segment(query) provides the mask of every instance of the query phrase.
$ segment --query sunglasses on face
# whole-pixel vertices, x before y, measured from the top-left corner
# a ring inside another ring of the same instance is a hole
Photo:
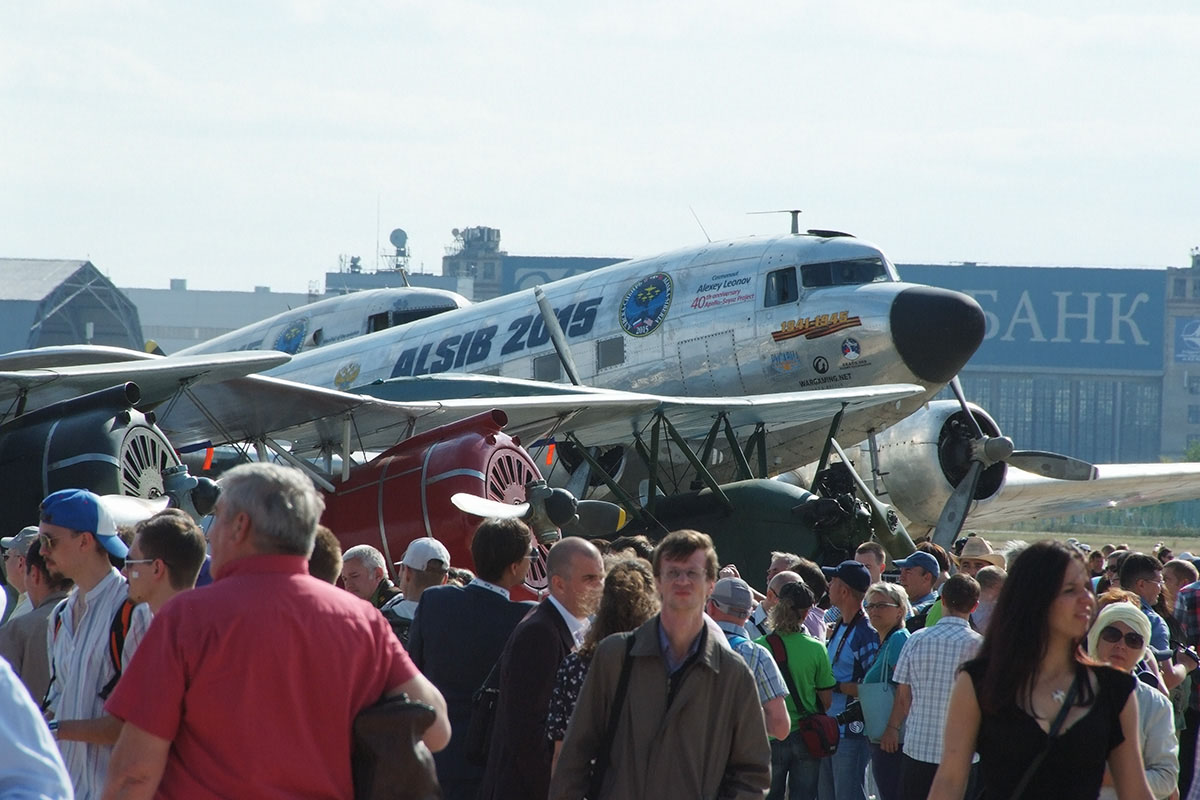
[[[1131,632],[1123,634],[1120,630],[1113,626],[1107,626],[1100,632],[1100,638],[1107,643],[1114,644],[1124,639],[1125,645],[1132,650],[1139,650],[1143,648],[1145,642],[1143,637],[1137,633]]]

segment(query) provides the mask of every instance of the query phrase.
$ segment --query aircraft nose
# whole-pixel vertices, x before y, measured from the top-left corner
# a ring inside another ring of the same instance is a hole
[[[910,287],[900,292],[893,301],[890,313],[890,327],[895,346],[906,366],[921,380],[945,384],[963,367],[982,342],[985,331],[985,319],[982,309],[974,299],[962,293],[934,287]]]

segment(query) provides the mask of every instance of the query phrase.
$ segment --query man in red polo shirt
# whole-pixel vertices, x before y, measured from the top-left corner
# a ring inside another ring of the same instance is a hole
[[[355,715],[382,696],[402,693],[433,706],[438,717],[424,738],[431,751],[443,748],[451,735],[444,702],[438,690],[418,672],[382,617],[370,604],[308,575],[307,562],[324,502],[300,471],[271,464],[256,463],[237,467],[220,479],[221,492],[210,529],[212,584],[174,597],[161,609],[105,709],[126,721],[109,767],[105,798],[352,797],[350,734]]]

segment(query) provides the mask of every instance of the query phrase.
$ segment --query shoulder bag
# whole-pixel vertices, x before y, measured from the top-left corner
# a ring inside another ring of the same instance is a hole
[[[464,738],[464,754],[467,761],[477,766],[486,766],[499,697],[498,674],[500,662],[499,658],[480,687],[472,696],[471,716]]]
[[[437,717],[434,709],[423,703],[412,701],[404,694],[394,697],[384,698],[360,712],[353,721],[352,768],[355,800],[436,800],[442,796],[432,755],[421,738]]]
[[[880,672],[884,677],[882,681],[874,683],[860,683],[858,697],[862,709],[866,735],[871,742],[878,743],[885,732],[895,699],[895,687],[887,677],[889,665],[885,659]],[[901,721],[899,735],[902,742],[904,731],[904,721]],[[883,658],[887,657],[887,639],[883,645]],[[896,633],[895,629],[887,638],[888,640]]]
[[[792,735],[799,735],[811,758],[818,759],[833,755],[837,750],[840,738],[839,728],[836,720],[826,714],[819,696],[814,694],[816,698],[817,712],[806,714],[793,678],[788,667],[786,648],[781,636],[775,632],[766,637],[773,657],[782,673],[798,713],[802,715],[798,720]]]
[[[600,796],[605,776],[611,760],[611,749],[613,744],[620,715],[625,702],[632,663],[632,650],[635,636],[631,633],[627,638],[625,653],[601,748],[592,766],[586,798],[594,800]]]

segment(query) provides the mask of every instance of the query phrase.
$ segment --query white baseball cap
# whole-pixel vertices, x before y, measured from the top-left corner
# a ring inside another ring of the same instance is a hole
[[[421,537],[412,541],[403,556],[402,561],[398,563],[413,569],[423,570],[427,569],[430,561],[435,560],[441,561],[443,566],[447,568],[450,566],[450,556],[446,547],[439,541],[431,537]]]

